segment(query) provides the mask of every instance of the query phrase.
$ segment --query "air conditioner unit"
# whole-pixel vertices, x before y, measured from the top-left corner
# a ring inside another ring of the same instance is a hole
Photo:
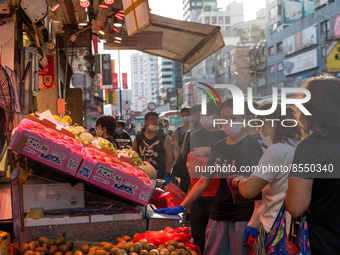
[[[10,14],[10,7],[8,3],[8,1],[0,1],[0,14]]]

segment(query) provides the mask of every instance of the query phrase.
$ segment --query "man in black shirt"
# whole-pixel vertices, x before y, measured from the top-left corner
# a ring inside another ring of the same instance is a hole
[[[130,135],[125,131],[125,123],[122,121],[117,121],[116,130],[114,138],[117,139],[126,139],[130,140],[128,144],[126,145],[132,146],[132,143]]]
[[[215,143],[227,137],[226,133],[217,126],[213,127],[213,119],[218,119],[220,115],[218,104],[216,106],[212,100],[207,105],[207,115],[201,115],[200,120],[203,127],[190,135],[190,145],[191,149],[190,158],[196,157],[198,159],[205,160],[209,157],[211,150]],[[218,180],[216,179],[210,183],[210,185],[207,189],[197,200],[192,203],[190,216],[191,230],[195,245],[199,246],[202,253],[204,252],[205,242],[205,233],[209,218],[212,203],[218,184]],[[190,184],[194,185],[197,179],[192,179]],[[190,164],[194,164],[191,161]]]
[[[220,179],[220,183],[212,204],[209,222],[206,231],[206,238],[205,255],[224,255],[231,254],[236,255],[240,254],[245,255],[250,253],[249,247],[244,247],[244,236],[248,221],[251,217],[254,207],[252,202],[246,202],[241,204],[235,205],[233,201],[231,192],[228,186],[226,179],[229,175],[240,173],[241,167],[256,166],[263,153],[259,144],[242,130],[241,124],[234,123],[233,125],[228,124],[222,125],[222,129],[229,135],[227,139],[224,139],[214,145],[210,153],[207,168],[202,170],[203,175],[195,185],[181,205],[175,208],[166,208],[157,210],[156,212],[165,212],[169,214],[182,212],[191,204],[206,190],[213,178],[217,178],[217,174],[211,170],[224,169],[218,173]],[[244,116],[238,115],[233,115],[233,100],[230,98],[223,102],[220,113],[220,118],[225,120],[236,122],[241,122]],[[232,168],[236,171],[232,173],[224,173],[223,170]]]
[[[145,161],[149,162],[156,170],[158,179],[162,179],[164,178],[166,182],[170,182],[170,173],[173,161],[172,158],[172,148],[169,136],[163,132],[159,132],[159,117],[157,113],[153,112],[150,112],[145,115],[145,123],[146,131],[138,134],[134,142],[133,146],[133,150],[137,152],[141,157]]]

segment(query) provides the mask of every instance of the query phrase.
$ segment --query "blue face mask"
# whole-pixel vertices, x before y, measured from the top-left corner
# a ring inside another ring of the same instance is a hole
[[[164,127],[164,130],[167,131],[170,129],[168,127]]]
[[[122,130],[120,128],[116,127],[116,130],[114,131],[119,132]]]

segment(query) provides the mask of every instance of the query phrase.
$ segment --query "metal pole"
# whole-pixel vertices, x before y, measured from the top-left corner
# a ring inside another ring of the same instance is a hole
[[[118,78],[119,84],[119,90],[120,106],[120,120],[123,120],[122,109],[122,86],[121,79],[122,79],[121,75],[120,60],[120,50],[118,50],[118,58],[119,74],[119,80]]]

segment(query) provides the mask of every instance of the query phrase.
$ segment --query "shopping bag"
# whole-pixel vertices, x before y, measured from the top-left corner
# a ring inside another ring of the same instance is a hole
[[[307,222],[306,217],[306,211],[301,217],[301,218],[298,230],[297,229],[295,245],[299,247],[300,247],[300,251],[299,255],[301,254],[304,255],[310,255],[311,253],[310,248],[310,244],[309,239]]]
[[[284,202],[278,214],[270,231],[266,237],[265,244],[265,255],[274,255],[278,254],[283,255],[310,255],[309,239],[307,225],[305,218],[305,214],[304,213],[303,233],[300,237],[301,241],[299,240],[300,248],[296,247],[294,244],[289,241],[286,235],[286,216],[285,214],[286,210],[285,206],[285,202]]]
[[[169,192],[175,207],[179,206],[183,201],[186,197],[186,194],[177,186],[174,183],[170,182],[169,184],[164,187],[164,191],[167,192]]]
[[[155,196],[154,196],[151,203],[155,205],[157,209],[169,207],[176,207],[171,196],[169,192],[166,192],[159,195]]]
[[[160,244],[166,244],[166,242],[170,240],[174,240],[178,242],[184,243],[190,250],[195,251],[199,254],[201,254],[199,247],[195,245],[190,241],[191,239],[191,233],[189,233],[189,229],[188,227],[184,227],[173,229],[169,227],[167,227],[162,231],[147,231],[144,233],[138,235],[134,238],[133,242],[137,242],[142,239],[146,239],[149,243],[152,243],[157,246]]]

